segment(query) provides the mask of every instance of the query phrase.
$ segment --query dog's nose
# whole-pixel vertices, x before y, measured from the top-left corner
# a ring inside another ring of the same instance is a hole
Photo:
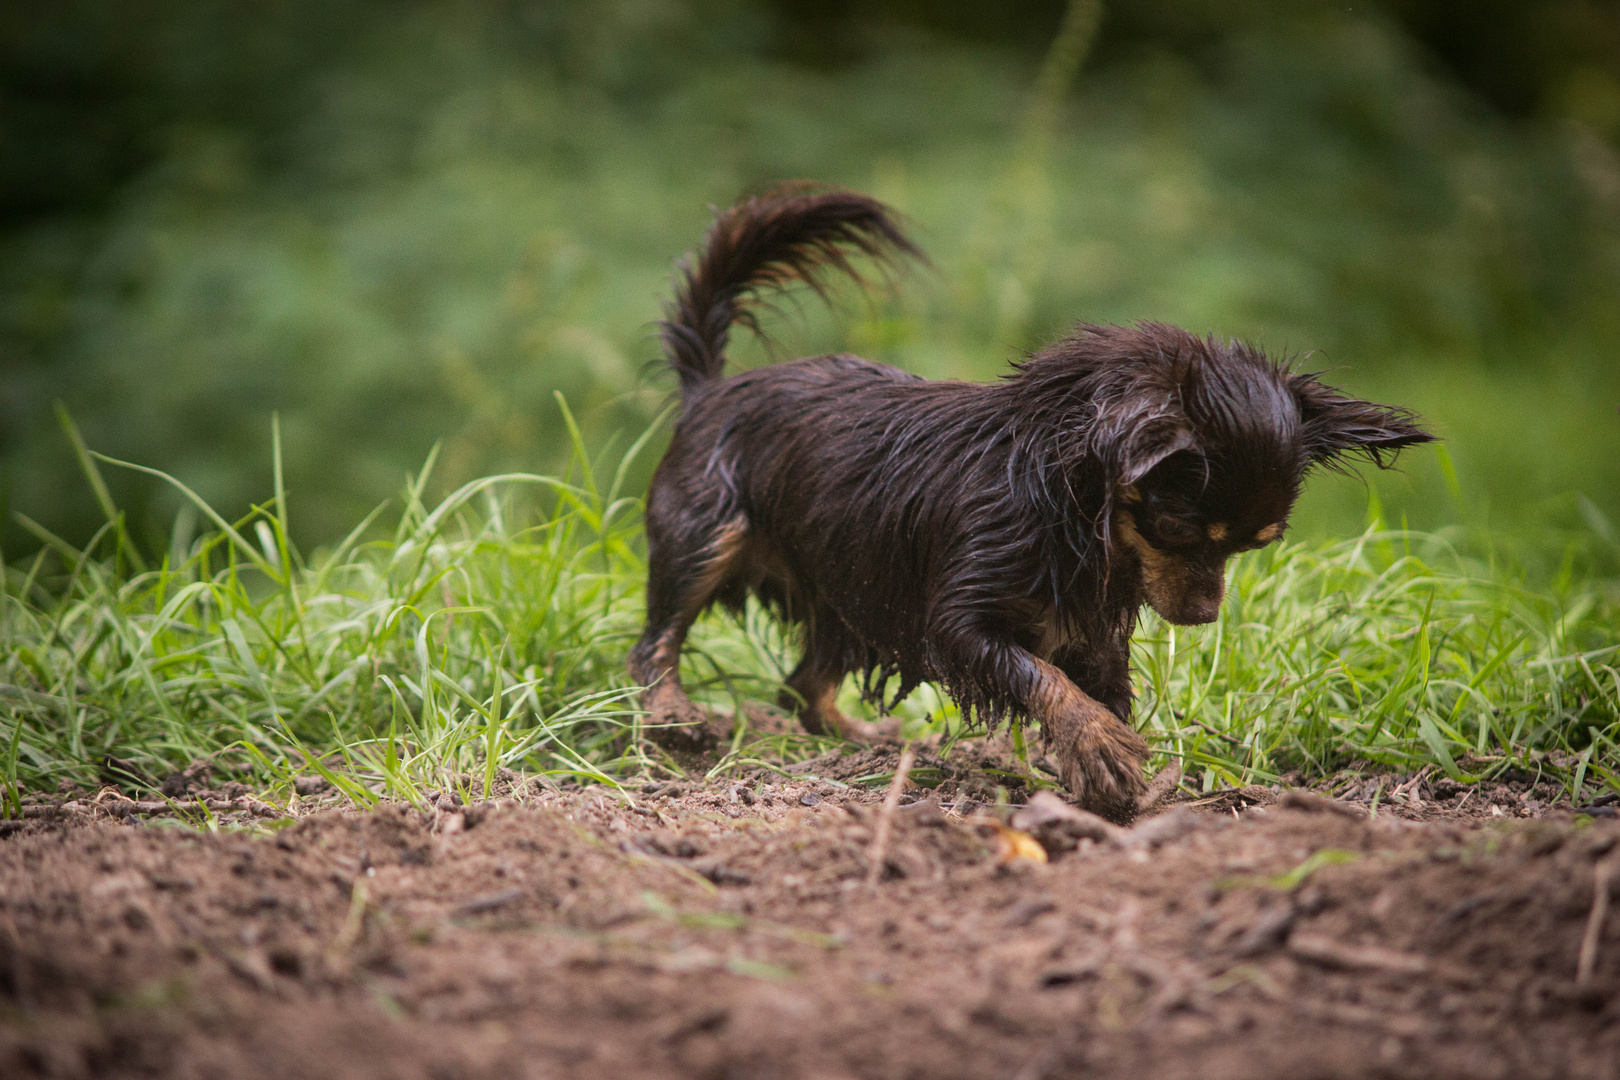
[[[1196,590],[1184,595],[1181,609],[1184,625],[1203,625],[1217,620],[1224,595],[1224,588],[1217,588],[1213,590]]]
[[[1172,607],[1156,607],[1160,614],[1173,624],[1185,626],[1203,625],[1216,621],[1220,608],[1220,598],[1197,598],[1185,597],[1179,604]]]

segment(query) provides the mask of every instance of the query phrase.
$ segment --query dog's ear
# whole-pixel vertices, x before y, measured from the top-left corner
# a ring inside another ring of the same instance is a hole
[[[1393,456],[1403,447],[1433,441],[1437,438],[1418,425],[1416,416],[1405,410],[1347,397],[1324,385],[1313,375],[1296,375],[1289,381],[1300,410],[1303,442],[1311,463],[1332,466],[1347,454],[1362,453],[1383,469],[1393,463]]]
[[[1173,454],[1183,451],[1192,451],[1198,448],[1197,440],[1184,420],[1172,417],[1161,417],[1138,424],[1125,443],[1118,473],[1119,483],[1132,486]]]

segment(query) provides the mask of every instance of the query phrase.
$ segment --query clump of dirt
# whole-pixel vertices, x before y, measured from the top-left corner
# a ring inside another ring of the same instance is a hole
[[[938,735],[917,745],[914,763],[909,773],[908,790],[929,790],[948,807],[960,803],[983,805],[1002,799],[1020,801],[1039,785],[1057,783],[1056,773],[1038,750],[1031,751],[1021,760],[1005,732],[988,737],[963,740],[944,748]],[[786,773],[845,784],[887,784],[896,770],[903,743],[897,739],[887,739],[853,752],[846,748],[834,748],[818,756],[788,765]],[[756,778],[768,776],[763,770],[746,774]]]
[[[1519,819],[1536,790],[1488,794],[1500,814],[1442,813],[1444,780],[1384,778],[1378,806],[1264,787],[1187,804],[1039,860],[1007,857],[1002,816],[945,778],[884,817],[882,786],[852,782],[894,771],[892,750],[822,760],[792,777],[654,783],[624,795],[507,784],[512,796],[467,806],[445,793],[430,809],[322,810],[293,820],[238,813],[243,828],[210,832],[143,822],[137,814],[82,809],[35,815],[0,843],[0,1076],[463,1077],[1053,1077],[1074,1075],[1608,1077],[1620,1059],[1620,913],[1608,908],[1611,882],[1620,881],[1620,823],[1557,811]]]

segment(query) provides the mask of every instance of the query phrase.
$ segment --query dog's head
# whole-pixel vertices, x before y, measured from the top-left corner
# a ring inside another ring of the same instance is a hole
[[[1140,571],[1143,595],[1156,612],[1174,624],[1202,624],[1216,619],[1223,596],[1225,563],[1236,553],[1262,547],[1281,537],[1305,474],[1314,466],[1343,467],[1348,455],[1361,454],[1384,468],[1401,447],[1433,440],[1408,412],[1346,397],[1307,374],[1296,373],[1244,344],[1197,337],[1172,326],[1150,323],[1128,328],[1085,326],[1055,351],[1083,365],[1087,393],[1086,455],[1110,484],[1104,515],[1114,556]]]

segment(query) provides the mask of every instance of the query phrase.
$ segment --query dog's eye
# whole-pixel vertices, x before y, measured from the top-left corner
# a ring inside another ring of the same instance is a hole
[[[1202,539],[1203,534],[1196,526],[1183,520],[1162,515],[1155,522],[1155,532],[1164,541],[1175,544],[1186,544],[1195,543]]]

